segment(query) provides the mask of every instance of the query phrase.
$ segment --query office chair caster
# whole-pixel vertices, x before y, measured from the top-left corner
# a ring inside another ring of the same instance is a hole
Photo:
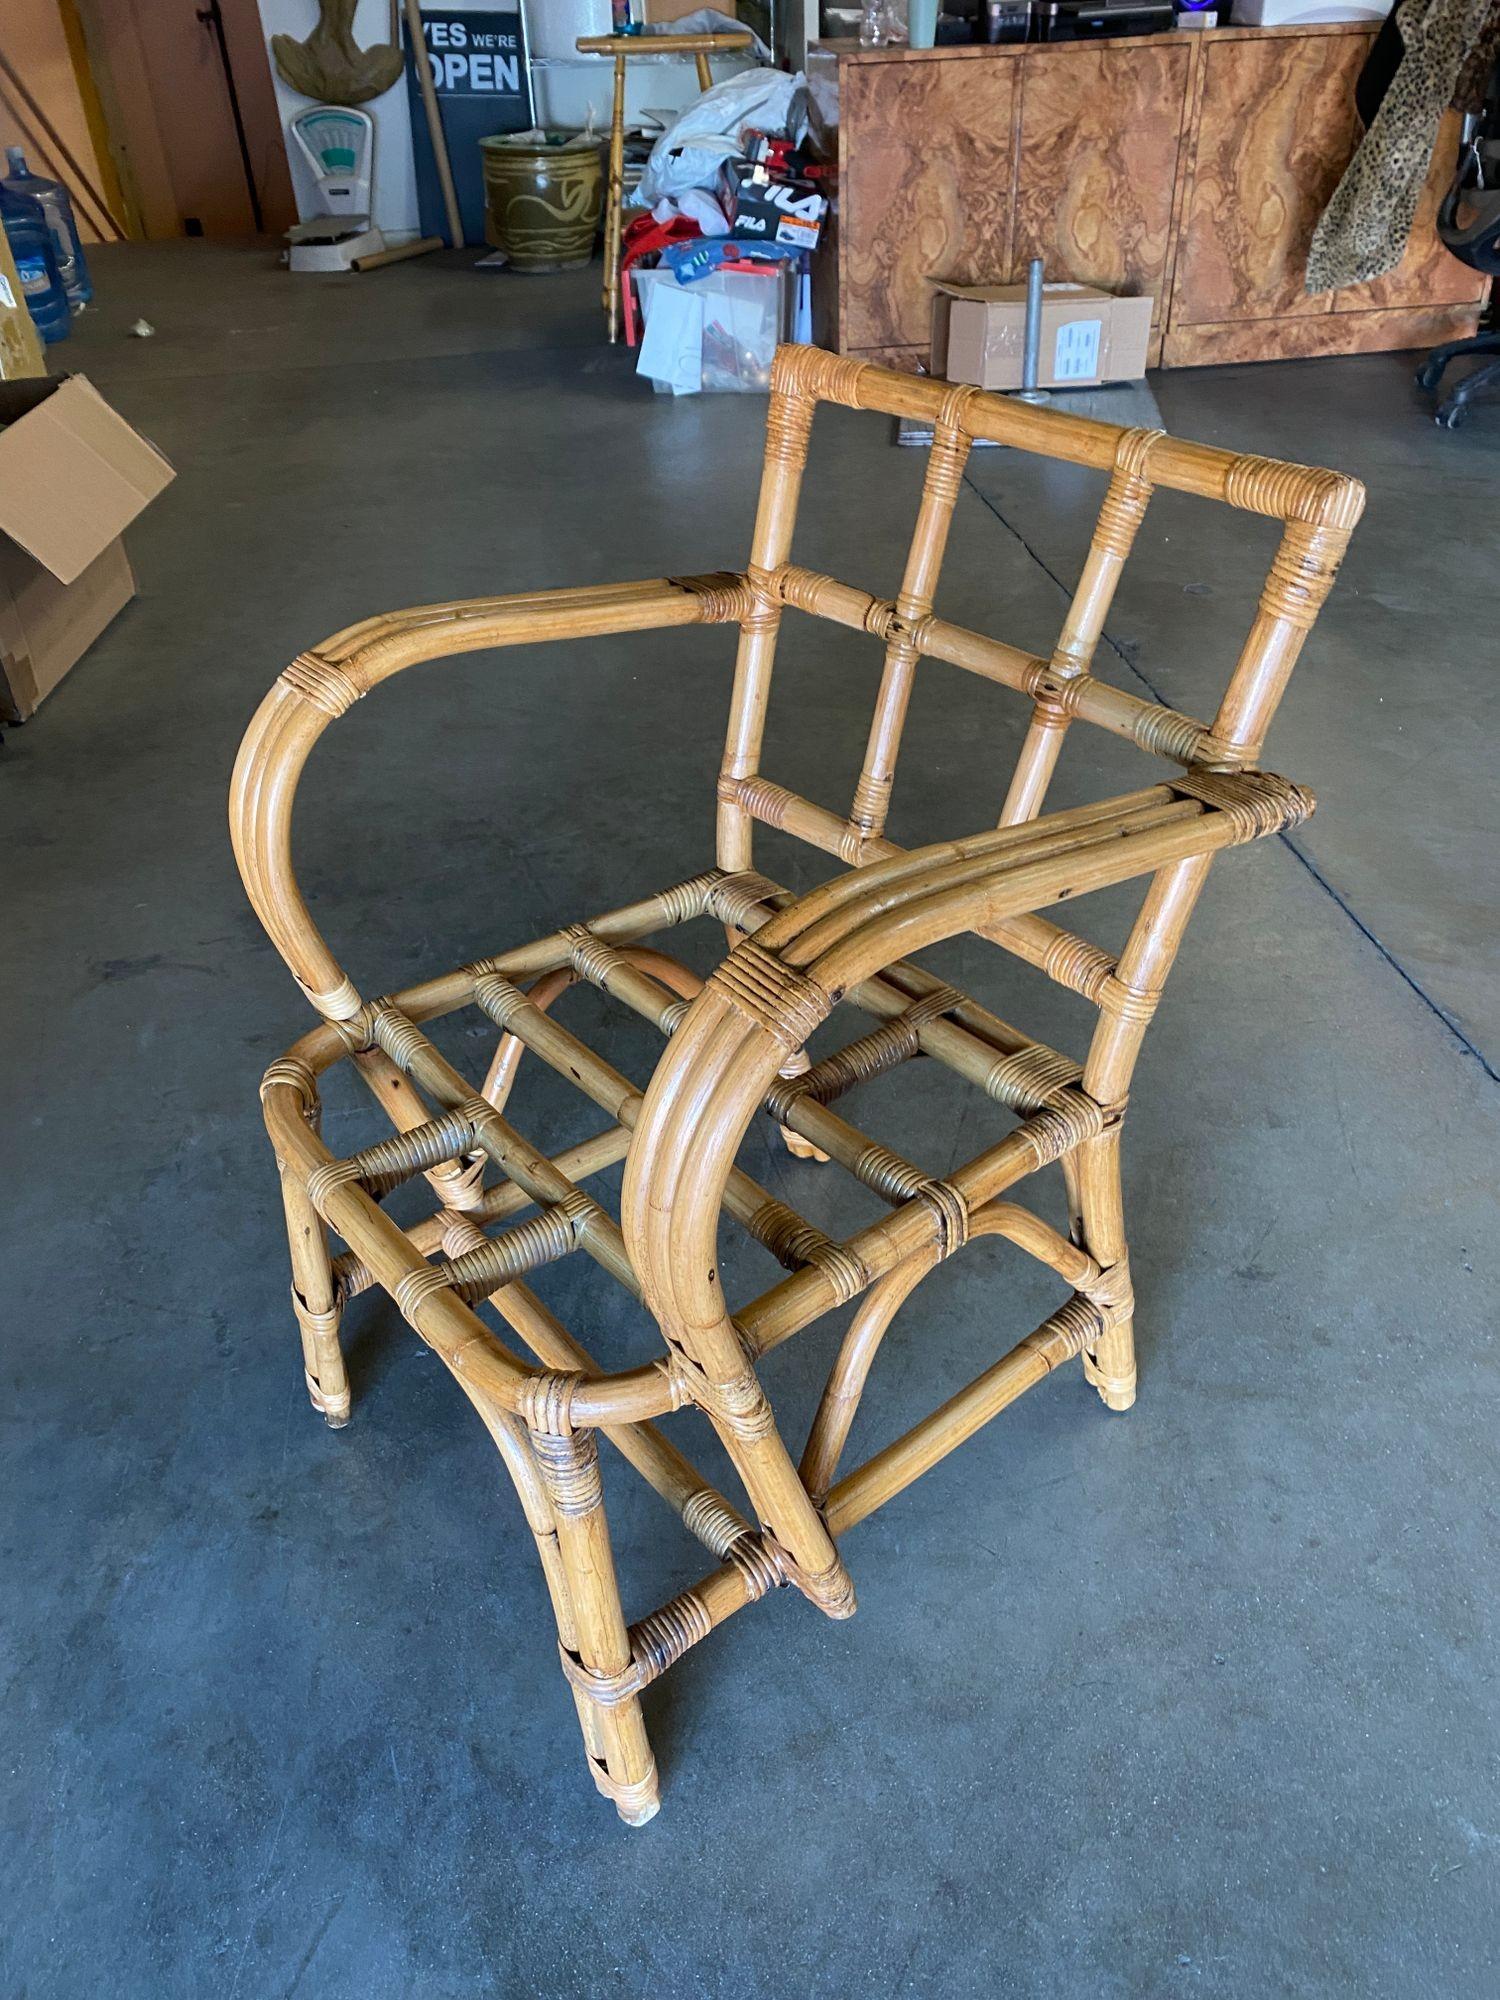
[[[1434,414],[1434,420],[1441,427],[1451,430],[1458,428],[1465,420],[1470,402],[1482,391],[1500,379],[1500,360],[1474,370],[1463,379],[1438,407]],[[1491,351],[1500,347],[1500,341],[1492,337]]]

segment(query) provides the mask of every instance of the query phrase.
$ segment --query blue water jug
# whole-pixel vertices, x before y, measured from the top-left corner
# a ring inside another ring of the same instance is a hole
[[[29,171],[21,147],[11,145],[5,149],[9,172],[4,183],[14,192],[38,201],[50,231],[59,271],[71,310],[78,312],[94,298],[91,280],[68,189],[62,184]]]
[[[66,292],[59,272],[52,238],[42,206],[30,197],[14,193],[4,180],[0,180],[0,220],[10,244],[25,303],[43,340],[49,344],[66,338],[70,331],[70,314]]]

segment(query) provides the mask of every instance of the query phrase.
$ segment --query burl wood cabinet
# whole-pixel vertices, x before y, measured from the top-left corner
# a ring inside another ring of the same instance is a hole
[[[1432,223],[1455,151],[1447,126],[1404,263],[1376,284],[1307,298],[1301,284],[1311,232],[1359,137],[1352,88],[1374,35],[1368,25],[1342,24],[1271,30],[1233,29],[1072,44],[864,51],[851,44],[821,43],[809,55],[815,130],[839,169],[836,213],[815,267],[818,338],[838,350],[908,368],[927,358],[933,280],[1018,281],[1030,256],[1043,255],[1049,275],[1154,298],[1152,360],[1170,366],[1423,346],[1474,331],[1484,282],[1441,248]]]

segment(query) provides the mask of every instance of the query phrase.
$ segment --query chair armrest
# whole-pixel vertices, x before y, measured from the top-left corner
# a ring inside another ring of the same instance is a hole
[[[1160,786],[1107,803],[919,850],[851,870],[782,910],[732,951],[708,981],[666,1048],[648,1088],[627,1162],[622,1213],[626,1243],[647,1300],[670,1342],[715,1381],[729,1381],[745,1365],[717,1275],[717,1232],[725,1182],[749,1123],[778,1072],[851,987],[925,946],[1298,824],[1314,809],[1310,793],[1271,773],[1190,771]]]
[[[314,924],[297,884],[291,861],[290,829],[297,788],[309,753],[325,729],[374,687],[412,665],[478,650],[742,619],[751,607],[746,584],[739,574],[719,574],[545,591],[424,606],[365,621],[302,654],[280,675],[249,725],[236,761],[230,796],[230,827],[237,863],[255,913],[312,1004],[328,1019],[349,1019],[360,1010],[361,997]]]
[[[755,937],[758,944],[813,980],[835,1004],[852,985],[891,962],[963,931],[982,932],[1007,918],[1028,914],[1184,860],[1286,830],[1309,817],[1316,803],[1308,790],[1272,773],[1189,771],[1146,791],[955,842],[937,844],[850,872],[783,911]]]

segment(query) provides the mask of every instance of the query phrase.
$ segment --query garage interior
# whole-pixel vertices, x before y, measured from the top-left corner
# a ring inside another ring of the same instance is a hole
[[[1496,1202],[1500,1029],[1491,567],[1500,472],[1500,400],[1439,428],[1410,348],[1157,368],[1144,381],[1170,435],[1354,474],[1370,502],[1276,721],[1265,760],[1318,795],[1313,819],[1217,863],[1137,1070],[1124,1149],[1141,1396],[1117,1415],[1068,1367],[849,1536],[859,1615],[830,1623],[788,1590],[687,1653],[644,1697],[664,1806],[643,1832],[624,1827],[583,1776],[542,1573],[496,1452],[440,1362],[377,1287],[344,1317],[354,1421],[333,1431],[309,1409],[287,1290],[284,1225],[255,1092],[264,1069],[313,1019],[245,901],[224,822],[231,763],[253,709],[287,663],[339,628],[405,605],[744,567],[767,422],[764,394],[656,396],[601,325],[600,270],[477,272],[474,245],[336,278],[289,274],[271,237],[163,235],[87,245],[95,296],[51,366],[85,378],[176,472],[127,534],[137,597],[0,751],[7,940],[0,975],[13,1042],[0,1119],[9,1363],[4,1992],[37,1995],[855,1994],[1484,1996],[1500,1968],[1500,1735],[1495,1676]],[[364,993],[383,993],[706,868],[735,634],[694,628],[467,656],[408,674],[340,720],[300,801],[296,848],[309,898]],[[1131,695],[1211,716],[1275,543],[1273,523],[1158,494],[1108,616],[1094,671]],[[1087,552],[1101,486],[1082,469],[995,448],[965,466],[940,587],[943,615],[1047,655]],[[1050,1310],[1056,1285],[1006,1243],[991,1242],[916,1289],[869,1380],[855,1442],[892,1439]],[[927,465],[881,417],[821,408],[804,490],[797,560],[893,593]],[[905,846],[994,823],[1028,707],[935,661],[919,672],[890,830]],[[766,763],[811,798],[845,797],[861,764],[877,670],[872,639],[803,618],[784,628]],[[606,1451],[604,1485],[631,1617],[694,1583],[704,1556]],[[937,971],[1065,1049],[1086,1040],[1091,1010],[971,934],[931,954]],[[884,1101],[891,1143],[943,1173],[982,1143],[982,1110],[930,1062]],[[575,1257],[530,1280],[611,1369],[648,1357],[655,1329]],[[861,1205],[760,1120],[741,1159],[770,1193],[852,1231]],[[762,1364],[779,1424],[801,1441],[837,1343],[821,1325]],[[1130,745],[1075,729],[1048,810],[1150,783]],[[565,1001],[568,1023],[642,1086],[660,1041],[585,985]],[[526,1133],[553,1155],[592,1129],[540,1064],[522,1070]],[[834,871],[784,835],[761,829],[756,864],[800,894]],[[765,1250],[725,1232],[725,1291],[747,1296],[777,1275]],[[330,1084],[322,1131],[336,1150],[372,1136],[352,1090]],[[735,1477],[701,1411],[672,1431],[719,1482]],[[1131,884],[1089,902],[1089,932],[1121,937],[1140,896]],[[495,1031],[465,1015],[470,1073],[482,1074]],[[618,1210],[618,1166],[590,1188]]]

